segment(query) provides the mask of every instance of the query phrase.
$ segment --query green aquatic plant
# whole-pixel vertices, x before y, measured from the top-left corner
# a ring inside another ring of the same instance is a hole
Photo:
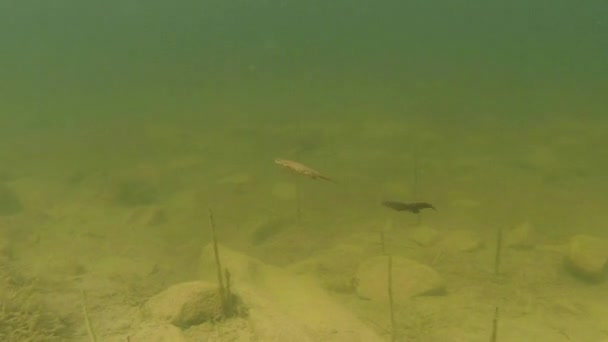
[[[215,220],[212,211],[209,209],[209,216],[212,239],[218,280],[218,294],[221,304],[221,312],[220,319],[226,319],[234,316],[241,312],[240,308],[241,306],[239,297],[232,293],[231,274],[227,268],[222,268],[216,231]]]

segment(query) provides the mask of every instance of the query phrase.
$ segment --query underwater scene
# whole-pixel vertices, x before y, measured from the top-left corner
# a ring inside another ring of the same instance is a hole
[[[3,0],[0,4],[0,341],[245,342],[363,342],[386,341],[447,342],[608,342],[608,5],[605,0],[575,1],[514,0],[509,2],[457,1],[176,0],[41,1]]]

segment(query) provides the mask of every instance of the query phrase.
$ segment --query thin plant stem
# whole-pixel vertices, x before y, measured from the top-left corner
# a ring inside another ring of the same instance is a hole
[[[392,284],[392,256],[390,253],[388,256],[388,277],[387,281],[388,289],[389,308],[390,312],[391,328],[391,342],[396,341],[396,325],[394,311],[394,304]]]

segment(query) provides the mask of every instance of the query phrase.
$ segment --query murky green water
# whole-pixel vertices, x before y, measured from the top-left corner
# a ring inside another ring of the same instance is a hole
[[[581,234],[607,240],[608,163],[603,146],[608,146],[608,6],[602,1],[511,1],[506,3],[430,1],[103,1],[2,1],[0,5],[0,273],[13,314],[43,312],[47,320],[33,328],[35,339],[88,340],[80,305],[79,288],[87,292],[93,324],[101,341],[138,336],[142,322],[126,314],[171,285],[187,280],[208,279],[198,265],[202,248],[209,240],[207,209],[215,211],[222,244],[251,257],[317,278],[332,300],[362,319],[361,325],[387,339],[388,314],[382,304],[360,301],[361,293],[349,287],[361,263],[380,254],[379,230],[386,235],[385,252],[430,266],[445,279],[447,295],[398,303],[397,334],[408,341],[444,340],[446,335],[468,341],[488,341],[494,306],[501,306],[501,340],[601,341],[607,338],[608,311],[597,304],[606,299],[606,282],[599,280],[593,286],[563,265],[573,255],[571,237]],[[502,276],[492,275],[496,233],[527,225],[533,226],[531,247],[504,246]],[[337,185],[282,173],[273,158],[290,158],[330,176]],[[393,212],[378,204],[384,200],[432,203],[437,209],[422,216]],[[179,332],[187,340],[213,340],[209,327]],[[26,310],[11,295],[28,290],[26,297],[50,304]],[[580,250],[601,265],[608,258],[600,247],[584,245]],[[280,296],[268,300],[289,318],[290,300]],[[26,335],[6,335],[20,324],[0,325],[0,338],[17,340]],[[303,323],[292,317],[315,337],[325,336],[310,321]]]

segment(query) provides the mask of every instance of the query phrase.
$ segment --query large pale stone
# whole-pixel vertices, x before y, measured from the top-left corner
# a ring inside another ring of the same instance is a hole
[[[483,246],[484,242],[478,234],[470,230],[456,230],[448,233],[443,240],[444,245],[449,249],[454,251],[461,252],[472,252],[480,250]]]
[[[262,262],[220,245],[219,250],[223,268],[230,270],[232,287],[248,310],[247,318],[256,341],[280,342],[287,341],[299,342],[318,341],[353,342],[378,342],[384,340],[348,310],[336,303],[333,298],[308,275],[297,275],[283,269]],[[201,277],[213,281],[216,274],[216,268],[212,244],[202,250],[200,262]]]
[[[605,275],[608,263],[608,241],[594,237],[585,235],[577,235],[571,238],[566,258],[567,264],[574,273],[589,278],[599,278]]]
[[[445,284],[443,278],[432,268],[412,260],[400,257],[392,257],[392,284],[394,300],[398,303],[403,302],[412,297],[424,295],[429,295],[442,294],[445,290]],[[361,297],[376,301],[388,301],[388,256],[379,256],[368,260],[361,265],[357,273],[358,285],[357,292]]]
[[[164,291],[149,299],[144,308],[145,315],[158,320],[169,322],[174,325],[180,327],[185,328],[221,317],[222,311],[222,306],[217,285],[199,281],[194,281],[173,285]]]
[[[409,238],[416,243],[421,246],[426,247],[430,246],[436,243],[439,239],[439,232],[435,229],[425,225],[416,227],[409,232]]]
[[[360,263],[363,259],[364,252],[361,247],[347,244],[340,244],[320,253],[316,253],[314,257],[298,263],[291,265],[290,269],[299,274],[313,274],[318,280],[322,287],[332,292],[345,293],[351,293],[355,291],[357,282],[355,275]]]

